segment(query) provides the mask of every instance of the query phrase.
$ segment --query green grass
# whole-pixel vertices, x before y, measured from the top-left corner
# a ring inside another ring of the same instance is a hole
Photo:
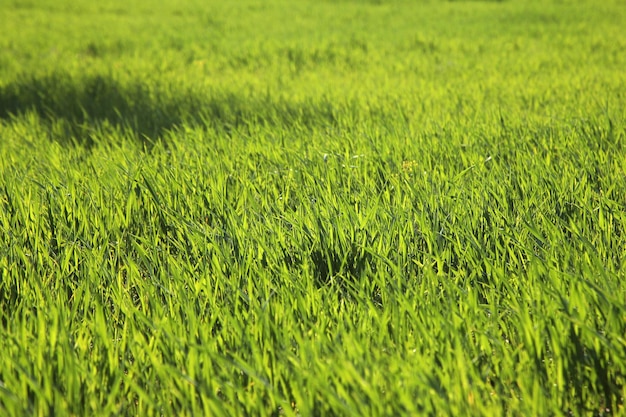
[[[333,1],[150,2],[30,1],[1,3],[0,78],[0,415],[79,415],[603,415],[624,413],[626,370],[626,64],[626,10],[620,1]]]

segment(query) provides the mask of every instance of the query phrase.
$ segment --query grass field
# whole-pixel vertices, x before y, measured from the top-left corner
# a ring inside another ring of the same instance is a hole
[[[25,0],[0,3],[0,416],[388,415],[521,416],[617,415],[626,413],[626,50],[626,8],[623,1],[460,1],[328,0],[154,1]]]

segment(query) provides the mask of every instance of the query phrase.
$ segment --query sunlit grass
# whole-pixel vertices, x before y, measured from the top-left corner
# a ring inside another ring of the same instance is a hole
[[[0,41],[0,388],[0,415],[599,415],[623,412],[626,367],[625,238],[626,211],[625,106],[623,11],[617,3],[453,2],[240,2],[157,6],[145,0],[120,8],[114,2],[38,2],[0,6],[10,28]]]

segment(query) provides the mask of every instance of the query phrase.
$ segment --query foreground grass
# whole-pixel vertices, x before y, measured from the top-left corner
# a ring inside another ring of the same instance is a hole
[[[616,5],[453,2],[424,4],[348,2],[336,3],[298,3],[168,6],[158,14],[147,1],[127,6],[32,2],[28,10],[3,5],[2,12],[21,32],[4,38],[0,84],[0,270],[0,411],[10,415],[278,415],[534,415],[622,413],[626,363],[626,314],[624,280],[626,181],[623,55],[617,53],[626,43],[619,26],[625,12]]]

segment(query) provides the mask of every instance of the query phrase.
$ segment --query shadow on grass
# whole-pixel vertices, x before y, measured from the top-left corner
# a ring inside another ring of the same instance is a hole
[[[56,127],[61,132],[53,135],[53,139],[68,144],[78,143],[89,146],[95,143],[93,132],[112,128],[130,133],[139,140],[149,142],[163,137],[166,132],[184,124],[228,131],[254,123],[307,126],[336,124],[336,109],[328,100],[308,103],[293,103],[266,95],[249,95],[224,91],[198,91],[189,86],[169,84],[149,84],[138,80],[122,82],[110,76],[102,75],[73,77],[68,74],[56,73],[44,76],[24,76],[11,83],[0,86],[0,119],[9,120],[33,111],[45,123]]]

